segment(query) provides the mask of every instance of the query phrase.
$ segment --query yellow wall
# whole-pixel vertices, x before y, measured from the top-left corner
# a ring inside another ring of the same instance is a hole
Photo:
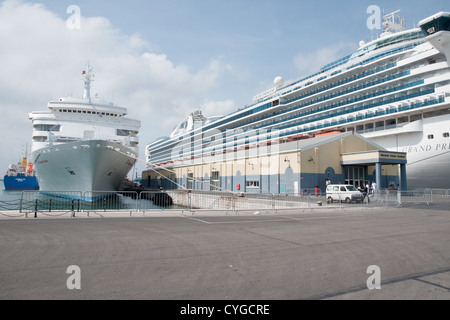
[[[295,151],[271,155],[258,156],[258,152],[252,152],[248,154],[253,157],[246,159],[232,159],[229,154],[221,163],[220,158],[214,158],[215,163],[195,164],[173,169],[176,173],[176,178],[180,179],[188,176],[188,173],[192,173],[195,178],[210,176],[212,171],[219,171],[221,177],[230,177],[235,176],[238,171],[244,176],[261,175],[271,175],[284,174],[289,166],[294,173],[305,173],[303,174],[319,173],[323,174],[330,167],[334,168],[335,174],[342,174],[341,155],[347,153],[372,151],[371,150],[377,151],[377,148],[359,137],[354,135],[350,135],[341,139],[326,143],[314,148],[302,151]],[[142,175],[144,182],[149,175],[154,180],[158,175],[170,177],[171,172],[162,169],[161,174],[151,171],[144,171]],[[398,169],[397,165],[384,165],[382,175],[398,175]],[[369,174],[375,170],[375,166],[369,166]]]

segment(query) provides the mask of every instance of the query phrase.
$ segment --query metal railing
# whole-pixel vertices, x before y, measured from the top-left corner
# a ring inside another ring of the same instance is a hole
[[[390,207],[394,206],[401,207],[410,204],[425,204],[430,205],[433,201],[433,193],[429,192],[412,190],[413,191],[386,190],[383,190],[371,195],[370,199],[377,204],[380,204],[385,207]]]
[[[57,192],[23,191],[19,199],[5,203],[0,202],[0,211],[17,211],[26,215],[33,213],[37,217],[37,213],[52,214],[70,214],[74,217],[77,213],[86,212],[110,212],[127,211],[131,212],[166,211],[177,211],[194,213],[200,211],[219,211],[237,213],[242,211],[263,212],[276,212],[284,210],[301,210],[305,212],[312,212],[325,209],[340,210],[351,208],[399,207],[417,203],[430,205],[433,201],[433,197],[449,197],[450,190],[444,189],[427,189],[419,191],[382,190],[372,194],[362,202],[354,202],[349,204],[344,202],[329,202],[325,193],[303,193],[299,195],[271,194],[255,194],[207,191],[185,190],[150,191],[134,192],[136,191],[113,192]]]

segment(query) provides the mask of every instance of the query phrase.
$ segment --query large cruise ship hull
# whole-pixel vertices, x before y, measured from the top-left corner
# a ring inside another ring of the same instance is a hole
[[[155,169],[163,173],[176,171],[181,180],[188,182],[195,178],[220,184],[224,170],[228,176],[228,162],[214,160],[216,154],[232,155],[241,150],[250,150],[246,159],[256,159],[225,178],[235,181],[241,177],[248,188],[261,192],[264,181],[271,175],[258,172],[254,174],[253,168],[268,160],[265,151],[266,146],[281,145],[337,133],[350,132],[356,133],[375,145],[380,150],[406,154],[407,164],[387,161],[383,163],[359,159],[323,168],[315,155],[309,155],[309,162],[297,169],[297,184],[310,189],[322,186],[333,177],[333,172],[346,172],[337,178],[364,184],[375,178],[378,188],[384,189],[396,185],[403,190],[437,188],[450,188],[448,164],[450,156],[450,12],[440,12],[421,21],[416,29],[406,29],[403,18],[395,12],[383,16],[383,32],[380,37],[367,43],[361,40],[356,51],[323,67],[318,72],[286,85],[281,77],[276,77],[272,88],[255,96],[252,104],[219,118],[206,118],[194,113],[179,124],[169,137],[161,138],[147,145],[146,151],[148,175],[152,180],[157,173],[152,173]],[[301,163],[303,150],[298,146],[290,151],[298,153],[295,160],[286,155],[282,161],[286,164]],[[286,174],[281,166],[269,173],[280,177]],[[339,150],[326,156],[336,159],[344,154]],[[305,174],[316,174],[316,180],[306,180]],[[198,162],[203,166],[196,171]]]
[[[102,140],[91,140],[57,145],[37,150],[32,153],[42,192],[58,195],[62,197],[80,199],[91,202],[102,198],[118,190],[123,180],[129,172],[136,162],[137,154],[122,145]]]
[[[450,162],[450,140],[449,136],[450,128],[450,114],[436,117],[418,120],[400,128],[364,134],[362,135],[390,151],[401,152],[406,152],[408,161],[407,167],[408,185],[408,189],[425,188],[442,188],[446,189],[449,187],[448,172],[447,166]]]

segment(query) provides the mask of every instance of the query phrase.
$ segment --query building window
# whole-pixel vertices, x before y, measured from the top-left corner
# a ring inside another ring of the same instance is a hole
[[[248,189],[249,188],[259,188],[260,186],[260,182],[258,181],[247,181],[246,185]]]
[[[428,139],[430,140],[434,139],[434,135],[430,134],[432,135],[428,135]]]
[[[448,132],[447,132],[443,134],[444,139],[445,138],[449,138],[450,137],[450,133]]]

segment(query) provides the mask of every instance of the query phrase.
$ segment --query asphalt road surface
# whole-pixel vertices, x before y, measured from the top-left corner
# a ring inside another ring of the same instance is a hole
[[[0,219],[0,299],[27,300],[95,299],[120,300],[124,299],[167,300],[295,300],[329,299],[374,300],[382,299],[450,300],[450,214],[447,204],[438,207],[363,209],[311,213],[295,212],[281,212],[274,214],[258,214],[226,215],[222,213],[204,213],[200,215],[166,215],[139,217],[94,218]],[[379,284],[381,289],[368,289]]]

